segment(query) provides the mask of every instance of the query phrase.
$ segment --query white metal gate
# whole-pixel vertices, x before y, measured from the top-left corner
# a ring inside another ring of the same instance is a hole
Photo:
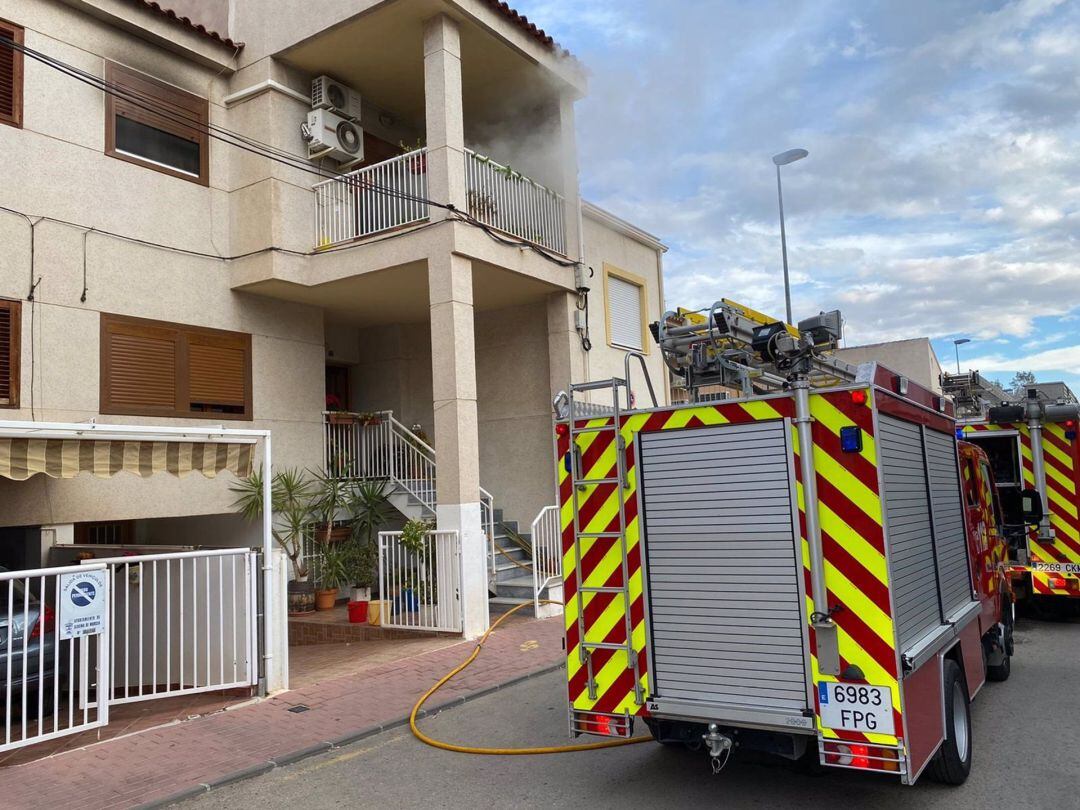
[[[87,595],[108,605],[111,578],[105,564],[95,563],[89,565],[18,571],[0,571],[0,683],[3,687],[3,737],[0,741],[0,752],[103,726],[108,723],[108,701],[96,702],[95,688],[107,694],[109,670],[103,663],[108,661],[110,627],[107,622],[101,634],[62,638],[68,634],[61,625],[60,604],[68,595],[61,591],[70,584],[70,575],[101,572],[100,589]]]
[[[111,610],[110,701],[115,704],[253,686],[258,682],[258,660],[257,551],[237,548],[117,557],[93,561],[107,565],[113,576]]]
[[[379,607],[382,626],[395,628],[436,631],[462,632],[461,555],[460,539],[457,531],[429,531],[424,537],[420,549],[412,550],[402,543],[401,532],[379,532]]]

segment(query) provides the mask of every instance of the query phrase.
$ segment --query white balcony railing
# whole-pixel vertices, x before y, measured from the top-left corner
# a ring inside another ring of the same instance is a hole
[[[315,184],[315,245],[321,249],[421,221],[428,217],[427,194],[426,149],[420,149],[389,160],[359,169],[344,175]]]
[[[469,215],[488,225],[566,255],[565,205],[561,195],[537,183],[524,175],[470,150],[466,150],[466,183]]]
[[[319,250],[425,220],[428,216],[427,150],[423,148],[316,184],[313,188],[315,195],[315,245]],[[566,253],[565,207],[562,196],[516,171],[470,150],[465,151],[465,172],[468,214],[485,224],[562,254]]]

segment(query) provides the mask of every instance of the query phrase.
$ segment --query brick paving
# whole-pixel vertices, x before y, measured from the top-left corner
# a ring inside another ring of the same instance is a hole
[[[321,751],[400,721],[424,691],[471,652],[472,642],[460,642],[337,677],[314,678],[277,697],[185,722],[136,733],[26,764],[0,768],[0,804],[13,810],[66,805],[76,799],[81,810],[129,807],[158,802],[213,783],[272,768],[274,763],[293,761],[302,753]],[[434,706],[456,701],[557,665],[563,659],[561,618],[542,620],[512,620],[493,634],[478,660],[432,699]],[[308,707],[304,712],[289,712],[293,707]]]

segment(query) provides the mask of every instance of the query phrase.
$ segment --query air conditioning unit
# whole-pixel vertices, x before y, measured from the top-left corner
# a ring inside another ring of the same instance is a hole
[[[326,75],[321,75],[314,79],[312,83],[311,104],[314,109],[324,109],[329,110],[345,118],[359,122],[361,118],[361,97],[359,93]]]
[[[363,130],[354,122],[324,109],[315,109],[308,113],[303,135],[308,143],[308,159],[328,157],[339,162],[343,168],[364,160]]]

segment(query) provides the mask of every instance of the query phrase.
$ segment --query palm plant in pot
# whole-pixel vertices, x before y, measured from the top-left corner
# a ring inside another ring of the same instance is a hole
[[[388,521],[392,508],[388,499],[389,485],[385,480],[363,480],[354,485],[347,508],[350,518],[352,533],[350,540],[352,548],[350,579],[353,586],[352,600],[358,602],[368,602],[371,598],[371,591],[377,575],[378,557],[378,532]]]
[[[311,484],[301,471],[289,468],[272,475],[271,484],[271,508],[273,515],[272,536],[288,557],[292,568],[293,577],[288,586],[288,608],[290,613],[307,613],[313,611],[315,599],[313,585],[308,581],[309,569],[303,558],[303,542],[312,519],[311,499],[312,493]],[[233,506],[246,520],[253,522],[263,517],[263,481],[264,471],[261,467],[229,488],[237,496]]]
[[[322,555],[318,572],[318,588],[315,592],[315,610],[330,610],[335,607],[338,595],[342,586],[348,582],[349,574],[349,561],[352,551],[348,543],[322,543]]]

